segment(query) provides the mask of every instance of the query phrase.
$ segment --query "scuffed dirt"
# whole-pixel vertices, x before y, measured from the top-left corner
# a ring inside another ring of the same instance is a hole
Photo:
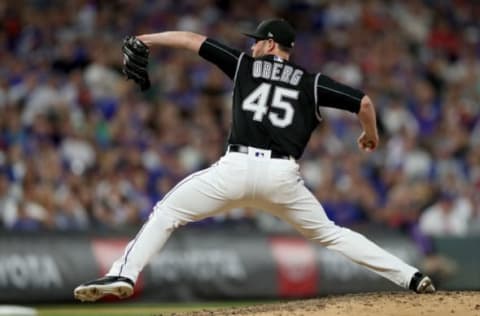
[[[451,292],[441,291],[434,294],[419,295],[411,292],[393,292],[354,294],[338,296],[331,296],[315,299],[291,301],[283,303],[271,304],[263,304],[246,307],[223,309],[208,310],[186,313],[174,314],[184,316],[209,316],[232,315],[239,316],[243,315],[272,316],[340,316],[344,315],[353,316],[420,316],[424,315],[447,316],[480,316],[480,292]]]

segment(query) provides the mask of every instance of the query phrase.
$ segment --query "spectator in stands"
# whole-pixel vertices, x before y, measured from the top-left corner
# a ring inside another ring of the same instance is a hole
[[[8,176],[6,168],[0,166],[0,222],[4,228],[10,229],[14,226],[16,219],[16,215],[18,212],[19,207],[18,198],[15,197],[14,191],[14,187],[11,182]]]
[[[150,59],[160,71],[152,73],[153,90],[143,95],[122,79],[120,43],[124,34],[137,34],[154,29],[201,28],[210,36],[221,38],[239,47],[249,45],[240,35],[226,27],[223,19],[242,25],[279,13],[300,29],[294,61],[314,67],[339,80],[366,90],[378,100],[379,122],[384,132],[382,144],[371,165],[361,166],[362,173],[353,173],[346,164],[356,163],[353,144],[341,143],[340,138],[356,139],[358,126],[350,116],[327,110],[321,114],[329,118],[312,137],[301,161],[304,179],[314,192],[325,195],[326,207],[332,218],[354,225],[360,222],[375,221],[404,230],[415,225],[422,209],[429,203],[436,188],[463,193],[463,186],[477,188],[480,181],[480,62],[478,21],[476,1],[341,1],[308,1],[297,7],[295,1],[280,1],[274,6],[262,1],[248,3],[232,1],[226,6],[217,1],[140,1],[135,4],[104,1],[51,1],[10,2],[0,5],[0,110],[0,163],[7,172],[1,199],[6,207],[0,210],[3,226],[33,229],[65,230],[92,227],[120,228],[137,224],[146,216],[145,205],[158,200],[180,178],[211,163],[223,150],[230,114],[224,93],[231,83],[219,72],[187,54],[160,52]],[[32,178],[37,192],[31,197]],[[326,173],[331,163],[335,174]],[[429,227],[431,218],[422,220]]]
[[[468,198],[449,192],[442,192],[437,202],[435,203],[424,211],[419,220],[420,228],[424,234],[432,236],[455,236],[459,237],[467,235],[469,222],[472,215],[472,205]]]
[[[468,232],[472,235],[480,236],[480,195],[478,194],[474,194],[472,200],[472,217],[470,221],[469,222]],[[476,191],[480,190],[480,185],[479,185],[473,190],[477,190]]]

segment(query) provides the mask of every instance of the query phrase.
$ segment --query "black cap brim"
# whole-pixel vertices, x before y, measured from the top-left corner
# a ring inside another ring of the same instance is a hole
[[[249,33],[243,32],[242,34],[248,37],[258,40],[263,40],[267,39],[267,38],[258,34],[254,33]]]

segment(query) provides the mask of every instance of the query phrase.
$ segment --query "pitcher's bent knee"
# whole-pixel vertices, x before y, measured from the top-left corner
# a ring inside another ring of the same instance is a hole
[[[301,233],[307,238],[314,241],[326,246],[330,244],[334,243],[340,239],[346,233],[348,233],[349,229],[336,225],[332,222],[331,224],[323,225],[318,225],[314,227],[305,228],[305,227],[301,228]]]
[[[172,210],[166,207],[158,205],[154,207],[153,211],[150,215],[148,220],[155,222],[155,224],[167,230],[172,231],[186,224],[188,221],[183,220]]]

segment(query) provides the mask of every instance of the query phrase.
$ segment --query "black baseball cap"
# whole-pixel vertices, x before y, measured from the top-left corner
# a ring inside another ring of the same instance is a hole
[[[285,20],[281,19],[270,19],[261,22],[258,26],[254,32],[248,33],[242,33],[245,35],[254,39],[259,40],[273,39],[276,42],[286,47],[292,48],[294,46],[295,38],[295,31],[291,25]]]

